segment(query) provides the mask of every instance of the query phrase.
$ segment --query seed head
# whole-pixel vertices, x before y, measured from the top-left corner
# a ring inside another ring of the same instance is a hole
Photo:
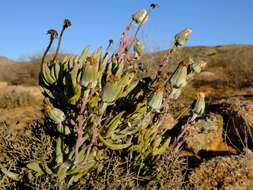
[[[64,22],[63,27],[66,28],[70,27],[72,24],[70,20],[69,19],[65,19]]]
[[[47,34],[49,34],[51,39],[57,38],[58,36],[58,32],[56,30],[52,29],[51,29],[47,31]]]
[[[113,40],[111,38],[109,41],[109,44],[113,44]]]
[[[151,5],[150,3],[150,8],[153,9],[160,7],[159,6],[159,4],[157,3],[152,3]]]

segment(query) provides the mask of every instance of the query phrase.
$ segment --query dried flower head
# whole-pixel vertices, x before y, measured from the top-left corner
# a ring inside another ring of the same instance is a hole
[[[51,29],[47,31],[47,34],[49,34],[51,39],[57,38],[58,37],[58,33],[55,29]]]
[[[118,77],[112,74],[108,77],[107,81],[111,84],[119,80]]]
[[[152,3],[151,5],[150,3],[150,8],[153,9],[160,7],[159,6],[159,4],[157,3]]]
[[[70,27],[72,25],[70,20],[69,19],[65,19],[64,22],[63,27],[66,28]]]
[[[155,86],[155,90],[160,91],[166,92],[167,90],[166,84],[159,82],[161,83],[159,83]]]
[[[86,63],[90,65],[94,65],[96,63],[94,58],[90,56],[89,55],[86,59]]]
[[[109,39],[109,44],[113,44],[113,40],[111,39]]]

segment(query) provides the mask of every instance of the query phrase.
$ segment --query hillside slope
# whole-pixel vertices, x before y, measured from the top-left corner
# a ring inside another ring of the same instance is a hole
[[[183,48],[177,51],[172,57],[169,63],[164,67],[163,71],[166,73],[171,73],[175,68],[178,62],[184,58],[190,56],[196,59],[200,58],[205,60],[208,64],[205,72],[199,76],[186,88],[184,92],[186,96],[192,96],[192,93],[196,91],[195,89],[199,89],[205,91],[210,96],[218,97],[223,96],[230,96],[253,93],[252,87],[253,85],[253,45],[226,45],[224,46],[220,46],[210,47],[200,46]],[[37,78],[39,70],[40,58],[35,58],[30,61],[24,62],[14,62],[3,57],[0,61],[0,81],[5,81],[11,84],[32,85],[37,85]],[[154,53],[145,55],[141,61],[144,67],[145,72],[140,75],[144,76],[153,76],[158,66],[158,64],[164,56],[166,51]]]
[[[208,64],[206,68],[205,67],[205,72],[195,78],[191,83],[185,90],[185,95],[191,95],[191,93],[197,90],[203,90],[210,96],[220,97],[221,96],[232,96],[244,94],[249,94],[253,93],[252,89],[253,85],[253,46],[233,45],[229,45],[227,46],[205,47],[203,46],[184,48],[177,51],[171,59],[169,64],[166,65],[163,70],[164,73],[171,73],[175,68],[180,61],[186,57],[190,56],[196,59],[201,59],[205,60]],[[165,56],[165,52],[166,51],[148,55],[143,58],[143,64],[147,71],[146,71],[148,75],[152,75],[158,67],[158,63],[160,62],[161,58]]]

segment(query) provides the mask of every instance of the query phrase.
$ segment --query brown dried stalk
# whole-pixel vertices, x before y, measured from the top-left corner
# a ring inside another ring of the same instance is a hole
[[[67,19],[65,19],[63,25],[60,35],[58,42],[57,48],[54,56],[52,60],[54,62],[58,54],[60,47],[62,39],[63,34],[66,28],[67,28],[71,26],[71,21]]]

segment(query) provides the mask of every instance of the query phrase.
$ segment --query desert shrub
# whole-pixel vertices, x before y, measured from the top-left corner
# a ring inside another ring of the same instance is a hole
[[[52,162],[43,162],[39,159],[31,159],[23,169],[34,173],[45,181],[50,176],[50,180],[55,179],[59,188],[76,189],[90,188],[105,189],[109,186],[113,189],[147,189],[169,188],[180,189],[183,180],[181,162],[177,158],[177,151],[181,144],[187,128],[181,131],[180,135],[173,141],[164,122],[169,114],[169,103],[178,98],[187,84],[196,74],[201,72],[206,63],[202,61],[197,61],[187,57],[180,61],[172,74],[164,80],[162,71],[172,55],[186,43],[192,31],[189,27],[176,34],[172,48],[168,51],[158,66],[153,77],[138,78],[139,67],[137,63],[143,54],[144,46],[137,38],[138,32],[147,19],[152,9],[157,8],[158,4],[151,4],[148,10],[143,9],[135,13],[121,36],[119,47],[111,56],[108,52],[113,41],[111,39],[104,54],[101,47],[91,54],[89,48],[85,48],[80,56],[68,56],[61,60],[57,60],[62,37],[65,30],[71,26],[71,22],[66,18],[58,39],[58,45],[55,53],[51,60],[45,62],[45,58],[58,32],[53,29],[49,30],[50,42],[42,58],[39,77],[39,84],[45,99],[45,109],[46,115],[45,126],[49,132],[48,133],[54,143]],[[203,114],[205,106],[204,93],[199,93],[192,108],[192,116],[186,122],[190,123]],[[5,168],[2,172],[7,174],[9,170]],[[17,171],[10,170],[15,177]],[[128,52],[133,48],[133,54]],[[132,30],[133,34],[129,35]]]
[[[153,170],[151,175],[147,178],[136,177],[136,173],[131,165],[131,160],[126,161],[119,155],[114,154],[110,156],[104,170],[102,170],[100,174],[93,173],[89,176],[88,180],[82,180],[76,185],[76,189],[94,189],[98,190],[113,189],[151,189],[155,190],[159,189],[163,190],[172,189],[178,190],[182,188],[184,181],[184,173],[186,168],[186,164],[184,159],[179,158],[177,154],[172,154],[170,152],[161,156],[154,166],[154,170]]]
[[[36,105],[37,104],[37,100],[35,99],[33,94],[30,92],[26,90],[21,90],[13,89],[13,90],[5,92],[1,92],[0,95],[0,108],[5,109],[11,109],[16,107],[32,105]]]

